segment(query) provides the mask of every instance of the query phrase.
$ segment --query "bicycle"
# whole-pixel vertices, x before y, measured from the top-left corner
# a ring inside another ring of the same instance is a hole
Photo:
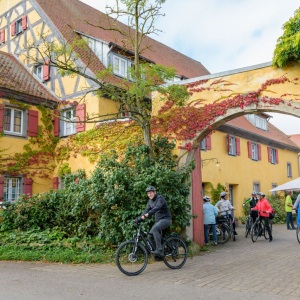
[[[235,242],[235,236],[233,233],[234,230],[233,229],[232,225],[231,220],[228,215],[228,210],[226,211],[221,211],[223,212],[221,213],[226,212],[226,216],[224,216],[216,217],[216,223],[217,243],[220,244],[224,244],[228,242],[232,235]],[[212,232],[210,227],[209,235],[212,235]]]
[[[154,248],[150,240],[144,237],[144,235],[148,236],[148,232],[142,231],[142,223],[138,226],[135,221],[134,223],[138,228],[137,235],[131,240],[125,242],[120,245],[117,251],[116,256],[116,263],[120,271],[125,274],[129,276],[134,276],[140,274],[147,267],[149,253],[152,257],[154,261],[159,261],[163,260],[166,265],[167,266],[172,269],[178,269],[182,267],[185,263],[187,259],[187,248],[185,243],[183,239],[177,234],[173,233],[169,236],[165,238],[162,236],[164,256],[160,257],[151,254]],[[140,241],[141,239],[144,244],[143,245]]]
[[[250,234],[251,228],[253,224],[253,219],[251,215],[251,210],[249,210],[249,212],[246,222],[246,226],[245,237],[246,239],[249,234]],[[245,207],[251,208],[250,207],[245,205]]]
[[[228,212],[233,210],[226,210],[221,212],[222,213],[226,212],[226,217],[225,215],[227,225],[230,229],[230,235],[229,240],[231,236],[232,237],[234,242],[236,240],[234,232],[236,231],[233,228],[233,222],[232,222]]]
[[[266,229],[266,225],[264,219],[261,220],[260,217],[260,213],[268,213],[264,211],[254,210],[258,212],[258,216],[251,228],[251,238],[253,242],[256,242],[258,238],[259,237],[264,236],[267,241],[269,239],[269,235],[267,230]],[[272,220],[269,219],[269,224],[270,230],[272,233]],[[262,225],[263,223],[263,227]]]

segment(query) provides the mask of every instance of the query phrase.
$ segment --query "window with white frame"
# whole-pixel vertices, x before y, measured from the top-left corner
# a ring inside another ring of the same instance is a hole
[[[227,154],[232,155],[236,155],[236,141],[235,137],[230,136],[229,139],[229,153]]]
[[[16,22],[15,33],[17,34],[22,32],[23,31],[22,26],[22,19],[21,19],[17,21]]]
[[[278,185],[276,183],[272,183],[272,189],[276,188]],[[272,194],[275,195],[279,193],[277,191],[273,191]]]
[[[70,109],[63,111],[64,121],[64,129],[63,131],[65,136],[75,134],[76,132],[76,109],[72,108],[73,109]]]
[[[200,143],[200,149],[202,150],[206,150],[206,138],[204,138]]]
[[[291,163],[288,162],[287,165],[287,176],[290,178],[292,178],[292,168]]]
[[[34,73],[38,78],[42,80],[43,78],[43,66],[41,65],[37,65],[39,66],[35,66],[34,69]]]
[[[271,163],[274,164],[276,164],[276,150],[274,148],[270,148],[271,159]]]
[[[264,118],[256,115],[255,118],[256,119],[255,126],[260,129],[267,131],[267,120]]]
[[[4,177],[4,189],[3,200],[9,202],[13,202],[18,199],[18,198],[20,194],[20,178],[12,178]]]
[[[252,159],[254,160],[258,160],[258,146],[257,144],[252,142],[251,144],[252,148]]]
[[[259,191],[260,193],[260,182],[254,181],[253,184],[253,191],[258,193]]]
[[[17,109],[9,108],[5,108],[4,113],[4,133],[11,134],[22,135],[23,129],[23,111]]]
[[[113,55],[113,69],[114,73],[120,76],[125,77],[127,76],[127,69],[128,65],[127,64],[127,60],[123,59],[118,56]]]

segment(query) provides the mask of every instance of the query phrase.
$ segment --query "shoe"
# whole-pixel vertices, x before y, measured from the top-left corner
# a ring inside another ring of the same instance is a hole
[[[213,246],[217,246],[218,244],[214,242],[213,245]]]
[[[205,243],[204,246],[206,246],[211,245],[209,243]]]
[[[287,228],[287,230],[292,230],[292,228]]]
[[[297,230],[297,228],[295,227],[293,227],[292,230]]]
[[[164,255],[163,251],[161,250],[156,249],[155,251],[151,251],[151,253],[155,255],[162,256]]]
[[[233,231],[234,235],[238,235],[238,234],[235,230],[234,233]]]
[[[270,241],[268,242],[273,242],[273,238],[268,240]]]
[[[161,261],[164,259],[160,256],[155,256],[154,254],[154,260],[157,261]]]

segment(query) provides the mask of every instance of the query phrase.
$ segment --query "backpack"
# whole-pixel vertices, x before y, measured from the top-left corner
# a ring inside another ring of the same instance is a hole
[[[269,219],[271,220],[275,218],[275,212],[273,208],[272,209],[273,213],[272,211],[269,215]]]

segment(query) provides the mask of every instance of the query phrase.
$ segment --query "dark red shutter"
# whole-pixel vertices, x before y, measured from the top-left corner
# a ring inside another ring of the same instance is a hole
[[[54,177],[53,180],[53,190],[58,189],[58,177]]]
[[[211,150],[211,133],[209,133],[206,138],[206,148],[207,150]]]
[[[4,178],[2,177],[0,177],[0,199],[3,199],[4,189]]]
[[[33,180],[29,178],[24,178],[24,194],[31,196],[32,196],[32,186]]]
[[[278,150],[279,149],[275,149],[276,157],[276,164],[278,164],[279,163]]]
[[[16,22],[13,22],[11,25],[11,36],[14,36],[15,34],[16,26]]]
[[[34,137],[36,137],[38,133],[38,111],[30,110],[29,109],[28,122],[28,135]]]
[[[3,130],[4,115],[4,107],[1,103],[0,105],[0,134]]]
[[[55,114],[54,121],[54,136],[59,136],[59,121],[58,114],[59,116],[59,111],[56,110],[54,113]]]
[[[43,81],[45,81],[49,80],[50,76],[50,65],[49,67],[50,60],[46,60],[43,67]]]
[[[76,122],[83,122],[85,121],[86,109],[86,103],[77,105],[76,112]],[[85,131],[85,123],[76,123],[76,132],[80,132]]]
[[[26,30],[27,28],[27,16],[26,15],[22,17],[22,30]]]
[[[252,158],[252,145],[251,141],[249,141],[247,142],[248,146],[248,157],[251,158]]]
[[[271,162],[271,152],[270,147],[267,147],[268,155],[268,162]]]
[[[258,160],[261,160],[261,145],[259,144],[257,144],[258,150]]]
[[[1,43],[4,44],[5,42],[5,30],[4,29],[0,31],[2,32],[0,33],[1,37]]]
[[[240,155],[240,138],[236,138],[236,155]]]

